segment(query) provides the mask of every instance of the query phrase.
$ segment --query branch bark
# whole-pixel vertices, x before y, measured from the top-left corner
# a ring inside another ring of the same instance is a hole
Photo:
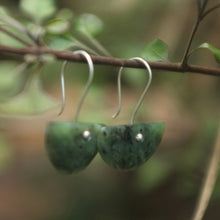
[[[19,55],[24,56],[29,54],[39,56],[47,54],[50,54],[54,56],[59,60],[65,60],[75,62],[87,63],[84,57],[78,54],[73,54],[72,52],[68,51],[59,51],[50,49],[43,47],[38,47],[18,48],[10,47],[2,45],[0,45],[0,54],[4,54]],[[175,72],[179,72],[183,73],[186,72],[193,73],[204,74],[212,76],[219,76],[220,78],[220,69],[216,68],[212,68],[196,65],[188,65],[184,66],[180,63],[174,63],[154,62],[148,62],[152,69],[162,70]],[[124,66],[122,67],[135,68],[145,68],[145,66],[141,63],[134,60],[124,59],[112,57],[108,57],[91,55],[94,64],[101,65],[106,65],[119,67]]]

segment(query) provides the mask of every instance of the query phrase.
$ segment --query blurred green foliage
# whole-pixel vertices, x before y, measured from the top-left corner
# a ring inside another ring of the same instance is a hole
[[[148,44],[147,45],[144,49],[143,54],[142,52],[142,57],[146,59],[148,61],[155,61],[153,62],[161,61],[168,62],[168,47],[163,41],[159,39],[156,39],[154,40]]]
[[[212,52],[215,58],[216,62],[220,63],[220,50],[215,47],[212,45],[208,43],[204,43],[202,44],[197,48],[200,49],[207,49]]]
[[[34,0],[21,0],[19,5],[21,10],[36,21],[38,23],[50,17],[54,14],[56,10],[56,6],[54,0],[46,0],[42,1]]]
[[[56,118],[57,107],[48,117],[41,113],[57,104],[57,99],[61,99],[60,76],[61,62],[50,59],[46,61],[37,78],[33,74],[36,66],[25,66],[1,56],[0,71],[0,108],[1,112],[0,167],[1,174],[0,189],[0,215],[10,219],[97,219],[112,220],[133,219],[137,220],[148,219],[159,220],[174,219],[183,220],[188,219],[191,215],[215,140],[219,117],[219,90],[220,82],[219,78],[195,74],[185,74],[160,71],[153,71],[153,81],[145,100],[137,115],[137,122],[154,121],[164,121],[166,125],[165,136],[156,154],[145,164],[135,171],[126,173],[119,172],[110,168],[97,156],[88,169],[74,176],[64,176],[57,173],[49,163],[44,150],[44,130],[48,120],[68,120],[72,118],[87,78],[88,66],[80,64],[69,64],[65,74],[67,89],[67,106],[63,116]],[[95,54],[105,55],[110,53],[114,56],[127,58],[143,55],[146,59],[156,61],[180,61],[196,14],[196,1],[156,1],[114,0],[109,2],[97,0],[91,1],[68,1],[34,0],[24,1],[2,0],[1,4],[8,10],[8,14],[23,25],[46,46],[59,50],[73,50],[81,48]],[[103,66],[95,66],[95,78],[80,115],[80,121],[110,124],[128,123],[133,108],[145,83],[146,77],[141,70],[127,69],[123,76],[122,99],[122,112],[118,119],[114,121],[110,118],[117,106],[117,90],[116,85],[118,68]],[[220,24],[217,11],[204,20],[191,47],[198,48],[202,43],[202,47],[211,50],[212,54],[200,51],[192,54],[189,63],[218,67],[212,55],[219,61],[219,40],[217,32]],[[220,182],[218,178],[211,204],[204,219],[219,220]],[[25,46],[0,32],[0,44],[20,47]],[[5,25],[7,29],[31,42],[25,34]],[[28,119],[14,118],[15,114],[20,116],[37,114]],[[4,136],[8,136],[13,147],[9,146]]]

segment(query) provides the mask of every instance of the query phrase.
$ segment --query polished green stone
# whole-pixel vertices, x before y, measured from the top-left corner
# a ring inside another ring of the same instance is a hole
[[[161,140],[163,135],[164,129],[164,122],[155,122],[153,123],[146,123],[130,125],[108,126],[102,127],[98,137],[98,149],[101,156],[106,163],[115,168],[123,170],[128,170],[133,169],[139,166],[148,160],[155,151]],[[139,134],[139,138],[137,138],[135,137]],[[143,135],[143,139],[140,138]]]
[[[51,162],[55,168],[61,171],[68,173],[77,172],[87,167],[96,154],[97,152],[97,136],[101,126],[100,124],[85,123],[75,122],[52,122],[48,124],[46,131],[46,136],[45,141],[47,153]],[[90,131],[90,136],[86,137],[83,135],[85,131]]]

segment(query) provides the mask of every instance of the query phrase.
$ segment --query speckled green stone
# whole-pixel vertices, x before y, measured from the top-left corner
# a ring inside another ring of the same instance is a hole
[[[156,123],[151,123],[128,125],[110,126],[106,126],[102,127],[98,137],[98,149],[101,156],[106,163],[112,167],[123,170],[130,170],[135,168],[147,161],[154,152],[159,144],[161,140],[164,130],[164,122],[154,122]],[[143,136],[143,140],[137,140],[136,135],[140,132]]]
[[[55,168],[66,173],[78,172],[88,166],[88,165],[97,153],[97,136],[101,126],[100,124],[85,123],[75,122],[52,122],[48,124],[46,131],[46,139],[45,141],[46,145],[46,149],[50,160]],[[86,130],[90,132],[90,136],[86,139],[83,135],[83,132]]]

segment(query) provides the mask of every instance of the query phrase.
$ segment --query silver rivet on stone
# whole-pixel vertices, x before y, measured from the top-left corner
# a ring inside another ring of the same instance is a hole
[[[140,133],[138,133],[135,138],[137,138],[135,139],[139,142],[143,142],[144,140],[144,138],[142,134]]]
[[[86,130],[83,132],[83,138],[88,139],[92,138],[91,137],[90,135],[91,135],[90,131]]]

